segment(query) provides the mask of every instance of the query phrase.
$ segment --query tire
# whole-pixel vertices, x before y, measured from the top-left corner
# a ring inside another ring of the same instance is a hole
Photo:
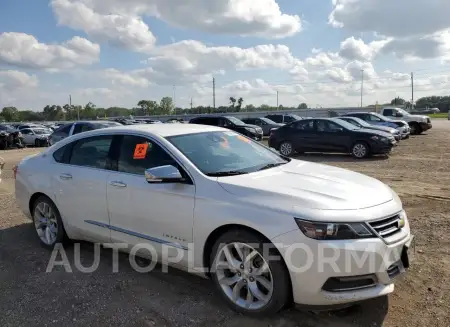
[[[368,157],[370,153],[370,150],[368,144],[364,142],[356,142],[353,146],[351,151],[352,156],[357,159],[362,159]]]
[[[58,210],[52,201],[47,196],[39,196],[33,203],[31,212],[33,220],[33,224],[38,238],[42,246],[52,250],[56,243],[64,243],[68,239]]]
[[[214,246],[210,258],[210,269],[213,282],[226,303],[235,311],[251,316],[272,315],[284,308],[291,300],[292,288],[288,271],[281,256],[271,243],[259,235],[245,230],[235,229],[220,236]],[[233,292],[236,288],[240,289],[237,300],[233,299]],[[227,249],[234,258],[226,262],[226,254]],[[251,258],[244,267],[243,263],[247,253],[247,258]],[[271,245],[270,250],[263,251],[265,245]],[[264,252],[266,252],[266,256],[270,254],[271,262],[265,257]],[[240,248],[241,256],[237,253],[236,248]],[[229,261],[235,261],[234,265],[229,264]],[[278,256],[278,260],[273,260],[274,256]],[[247,303],[251,303],[252,309]]]
[[[37,139],[35,139],[35,147],[40,147],[40,141]]]
[[[411,129],[411,134],[414,135],[420,135],[423,131],[421,127],[418,123],[411,123],[410,127]]]
[[[294,152],[294,149],[292,143],[288,141],[284,141],[280,144],[279,148],[279,152],[283,155],[287,157],[291,156]]]

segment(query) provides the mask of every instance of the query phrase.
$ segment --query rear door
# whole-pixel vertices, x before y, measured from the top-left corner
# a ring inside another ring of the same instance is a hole
[[[314,120],[304,120],[298,121],[293,123],[286,126],[288,132],[291,136],[291,141],[295,149],[299,151],[307,151],[315,149],[317,146],[317,140],[318,136],[314,128]]]
[[[341,126],[333,122],[326,120],[316,120],[316,129],[318,133],[317,146],[320,151],[327,152],[346,152],[350,146],[351,140],[351,132],[345,129]]]
[[[55,192],[54,197],[63,217],[64,223],[69,225],[70,229],[80,237],[86,234],[87,240],[110,242],[109,221],[106,198],[106,184],[111,171],[110,149],[113,141],[113,135],[105,136],[95,136],[81,139],[66,146],[66,151],[61,159],[55,158],[52,180],[52,187]]]

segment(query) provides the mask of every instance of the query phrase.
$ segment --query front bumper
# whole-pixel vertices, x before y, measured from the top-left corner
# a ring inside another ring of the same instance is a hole
[[[372,154],[387,154],[391,152],[393,147],[396,146],[396,141],[394,141],[390,143],[374,142],[373,141],[370,145]]]
[[[430,123],[420,123],[420,128],[421,126],[422,131],[426,131],[432,128],[432,124]]]
[[[409,265],[402,256],[411,245],[413,238],[409,231],[409,224],[405,231],[407,236],[394,244],[387,244],[380,238],[354,240],[322,242],[306,238],[300,230],[295,230],[277,237],[272,241],[278,248],[289,270],[292,286],[294,302],[299,305],[316,306],[331,306],[361,301],[389,294],[394,290],[394,281],[401,273],[405,272]],[[330,287],[330,281],[367,279],[369,275],[373,280],[373,284],[360,287],[337,289],[337,291],[324,290]]]

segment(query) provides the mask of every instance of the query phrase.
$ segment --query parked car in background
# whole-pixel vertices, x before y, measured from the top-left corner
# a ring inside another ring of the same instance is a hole
[[[397,128],[399,129],[403,139],[409,138],[410,134],[410,128],[408,123],[404,121],[398,120],[393,120],[374,112],[352,112],[344,115],[341,117],[356,117],[361,119],[373,125],[380,126],[385,126],[393,128]]]
[[[359,118],[353,117],[336,117],[336,119],[340,119],[352,124],[360,128],[370,129],[375,130],[383,131],[384,132],[389,133],[394,137],[397,142],[401,140],[402,138],[399,128],[393,128],[385,126],[377,125],[372,125],[363,120]]]
[[[49,140],[50,146],[70,136],[84,132],[99,129],[117,126],[122,126],[119,123],[110,121],[76,121],[78,122],[73,122],[62,126],[56,130],[50,135]]]
[[[247,137],[233,131],[212,126],[155,124],[96,130],[67,139],[35,156],[22,160],[15,169],[15,195],[19,207],[33,222],[37,240],[45,247],[51,249],[66,238],[101,243],[126,244],[130,250],[136,245],[146,245],[153,257],[191,272],[198,271],[211,278],[218,294],[236,311],[255,316],[274,314],[292,302],[304,305],[327,306],[358,302],[394,292],[394,280],[409,267],[408,252],[413,239],[407,217],[399,197],[390,187],[373,178],[341,168],[286,158]],[[149,255],[148,251],[137,251],[137,255]]]
[[[325,152],[348,153],[352,154],[355,158],[360,159],[377,154],[388,154],[396,143],[395,139],[391,134],[376,130],[360,128],[353,125],[342,120],[334,118],[320,118],[297,121],[286,125],[276,130],[270,135],[268,143],[270,147],[275,149],[285,156],[290,156],[295,152],[299,153],[310,152]]]
[[[263,136],[263,131],[261,127],[255,125],[247,124],[233,116],[203,116],[201,117],[196,117],[190,120],[189,124],[197,124],[213,126],[223,127],[237,132],[247,136],[255,140],[262,140]]]
[[[23,138],[23,143],[26,145],[32,145],[36,147],[41,147],[50,145],[49,144],[49,138],[53,131],[47,128],[23,128],[21,131]]]
[[[25,124],[21,124],[17,125],[16,129],[21,130],[27,128],[47,128],[47,127],[41,124],[29,123]]]
[[[391,119],[400,119],[407,122],[411,129],[411,134],[417,135],[432,128],[431,120],[428,116],[422,115],[415,115],[411,114],[404,110],[400,108],[392,107],[386,107],[380,110],[380,114]]]
[[[243,122],[247,124],[255,125],[261,127],[263,131],[263,136],[269,136],[271,131],[284,125],[285,124],[277,123],[267,118],[263,117],[259,117],[257,118],[246,118],[242,119]]]
[[[276,123],[281,123],[286,124],[299,120],[303,119],[303,118],[297,115],[293,114],[270,114],[264,117],[267,118],[275,122]]]

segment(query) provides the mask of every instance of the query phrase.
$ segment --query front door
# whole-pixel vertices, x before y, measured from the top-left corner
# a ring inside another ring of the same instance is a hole
[[[52,182],[56,203],[63,218],[64,223],[68,225],[68,229],[76,233],[73,237],[85,237],[89,240],[110,242],[109,221],[106,198],[106,185],[110,169],[109,151],[112,143],[113,136],[96,136],[78,140],[73,146],[71,152],[65,162],[55,163],[53,169]]]
[[[292,130],[292,142],[295,149],[301,152],[315,151],[317,147],[317,134],[314,128],[314,120],[302,120],[293,123],[289,126]]]
[[[110,174],[107,183],[107,197],[110,220],[111,237],[114,242],[123,242],[134,245],[147,243],[153,247],[160,256],[163,252],[163,245],[167,245],[167,248],[179,249],[185,253],[192,239],[193,227],[193,216],[195,200],[195,186],[191,184],[168,183],[158,184],[150,184],[146,181],[144,173],[146,169],[166,165],[173,165],[181,170],[177,162],[160,146],[155,142],[145,137],[130,135],[123,135],[120,144],[117,162],[117,171]],[[187,255],[181,265],[187,264]]]
[[[319,149],[324,152],[347,152],[347,151],[351,144],[351,138],[349,132],[339,125],[333,122],[325,120],[316,120],[316,129],[319,136],[317,144],[318,148]]]

